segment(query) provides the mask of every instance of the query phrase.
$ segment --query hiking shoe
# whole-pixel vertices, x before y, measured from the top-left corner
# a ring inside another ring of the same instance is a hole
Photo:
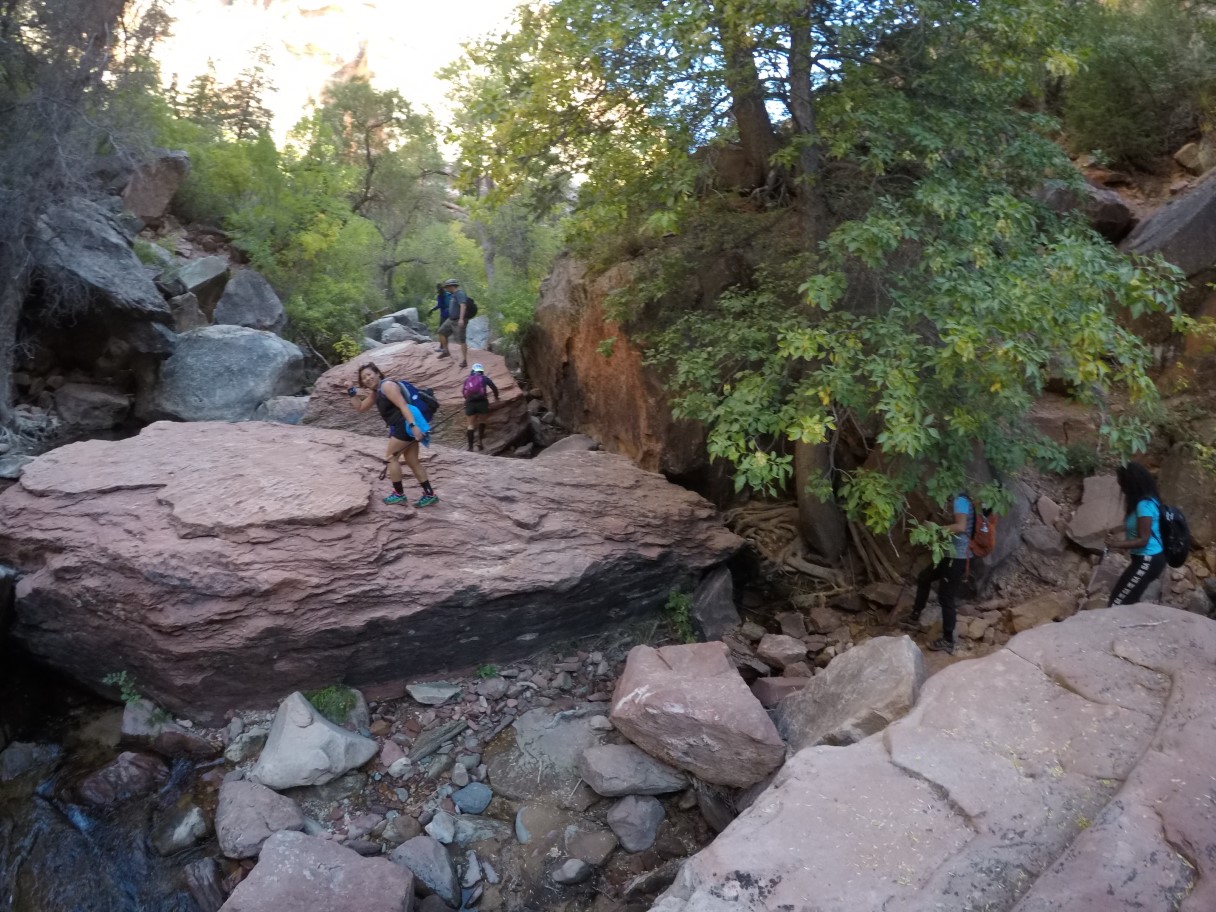
[[[390,505],[394,505],[408,503],[408,496],[394,492],[383,498],[383,503]]]
[[[955,651],[955,644],[951,641],[941,638],[939,638],[928,645],[928,649],[935,651],[945,652],[948,654],[953,655]]]
[[[484,444],[482,443],[478,443],[476,449],[479,451],[484,451]]]
[[[905,630],[913,632],[919,632],[921,628],[919,616],[910,616],[900,621],[898,626]]]
[[[437,347],[433,350],[437,353],[441,353],[445,350],[440,346],[441,347]]]
[[[424,495],[417,500],[415,505],[418,507],[425,507],[437,503],[439,500],[438,495],[430,494],[428,495]]]
[[[467,366],[467,362],[462,360],[461,365],[460,363],[461,368],[466,368]]]
[[[446,351],[440,351],[438,358],[446,358],[451,357],[450,352]]]

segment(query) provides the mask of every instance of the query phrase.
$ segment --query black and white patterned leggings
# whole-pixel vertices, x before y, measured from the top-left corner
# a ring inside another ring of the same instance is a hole
[[[1166,565],[1166,554],[1160,553],[1155,555],[1147,556],[1132,555],[1130,565],[1119,578],[1114,587],[1108,607],[1137,603],[1146,589],[1162,572]]]

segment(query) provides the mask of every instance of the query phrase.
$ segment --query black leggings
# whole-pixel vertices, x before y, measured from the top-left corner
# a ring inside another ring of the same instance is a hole
[[[942,613],[942,635],[948,641],[953,642],[956,619],[956,610],[955,597],[966,568],[967,559],[946,558],[935,565],[931,565],[919,574],[917,581],[917,590],[912,615],[918,618],[926,604],[932,583],[936,580],[941,580],[938,589],[938,598]]]
[[[1130,565],[1119,578],[1113,589],[1108,607],[1137,603],[1146,589],[1163,571],[1166,565],[1166,556],[1163,552],[1150,556],[1132,555]]]

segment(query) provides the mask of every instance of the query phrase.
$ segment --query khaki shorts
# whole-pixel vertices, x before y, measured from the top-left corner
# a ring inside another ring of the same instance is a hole
[[[466,332],[467,324],[461,325],[456,318],[448,318],[439,327],[438,334],[447,338],[460,344],[464,344],[466,339]]]

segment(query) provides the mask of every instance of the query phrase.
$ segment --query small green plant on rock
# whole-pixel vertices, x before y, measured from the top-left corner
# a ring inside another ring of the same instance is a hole
[[[601,340],[597,345],[596,348],[597,353],[607,359],[612,357],[616,342],[616,337],[612,337]]]
[[[340,725],[346,719],[347,715],[356,706],[356,699],[354,691],[347,687],[335,684],[321,689],[303,694],[317,711],[328,720]]]
[[[476,669],[476,676],[483,680],[497,676],[498,672],[498,667],[493,664],[483,664]]]
[[[692,615],[692,598],[690,594],[676,588],[670,592],[666,602],[664,612],[677,638],[684,643],[691,643],[696,642],[696,638]]]
[[[125,704],[130,705],[140,701],[142,696],[137,687],[137,681],[125,670],[109,673],[102,679],[104,684],[118,688],[121,701]]]

